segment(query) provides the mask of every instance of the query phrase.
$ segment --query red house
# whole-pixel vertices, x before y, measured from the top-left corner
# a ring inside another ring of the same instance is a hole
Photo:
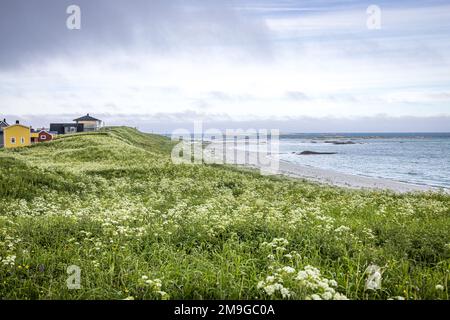
[[[41,130],[38,135],[38,142],[44,142],[53,140],[53,135],[48,132],[44,130]]]

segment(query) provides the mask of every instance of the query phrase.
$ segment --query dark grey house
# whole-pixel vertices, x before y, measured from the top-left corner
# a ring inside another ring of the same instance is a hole
[[[50,130],[48,130],[52,132],[56,132],[59,134],[67,134],[72,133],[83,132],[84,130],[84,125],[81,123],[51,123],[50,126]]]
[[[67,134],[71,133],[84,132],[95,131],[99,129],[102,125],[102,121],[91,116],[89,114],[73,120],[75,123],[51,123],[49,132],[55,132],[58,134]]]
[[[3,147],[4,143],[3,132],[3,128],[9,126],[9,125],[6,121],[6,119],[4,119],[2,120],[4,121],[0,120],[0,148]]]

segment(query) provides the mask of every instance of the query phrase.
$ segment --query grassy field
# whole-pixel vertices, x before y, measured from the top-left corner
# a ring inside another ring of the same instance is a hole
[[[210,165],[173,165],[170,159],[171,142],[163,137],[141,133],[129,128],[109,128],[105,132],[67,136],[52,142],[12,151],[0,150],[0,299],[328,299],[449,299],[450,249],[450,196],[434,193],[397,195],[389,192],[348,190],[279,177],[267,177],[234,168]],[[81,289],[68,289],[66,281],[69,276],[66,269],[71,265],[79,266],[81,273]],[[367,280],[379,277],[382,285],[374,291],[366,288]],[[379,274],[374,273],[376,266],[380,267]]]

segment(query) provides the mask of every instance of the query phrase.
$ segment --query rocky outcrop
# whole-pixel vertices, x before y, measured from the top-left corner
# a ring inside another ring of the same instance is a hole
[[[303,151],[301,152],[293,152],[293,154],[300,155],[327,155],[338,154],[335,152],[323,152],[307,151]]]
[[[324,141],[324,143],[327,143],[337,145],[345,145],[356,144],[355,142],[351,141],[338,141],[335,140],[331,141]]]

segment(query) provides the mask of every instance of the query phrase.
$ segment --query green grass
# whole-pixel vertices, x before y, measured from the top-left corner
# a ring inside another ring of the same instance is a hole
[[[450,260],[450,196],[440,193],[394,194],[389,192],[349,190],[285,178],[261,176],[255,172],[217,165],[176,165],[171,162],[170,153],[173,143],[165,137],[141,133],[131,128],[110,128],[101,132],[66,136],[52,142],[21,149],[0,151],[0,299],[151,299],[257,299],[284,298],[299,299],[316,298],[385,299],[399,297],[407,299],[448,299]],[[377,290],[366,290],[366,268],[374,264],[381,268],[381,287]],[[67,268],[72,264],[81,268],[81,290],[67,289]]]

